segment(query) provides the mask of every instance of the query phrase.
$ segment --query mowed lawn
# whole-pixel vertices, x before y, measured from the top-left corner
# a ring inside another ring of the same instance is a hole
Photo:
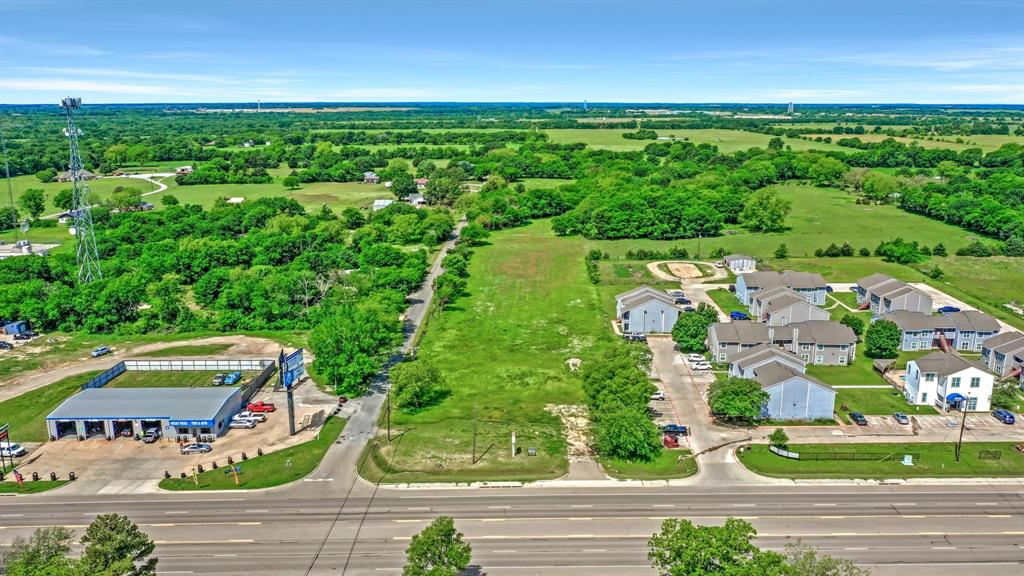
[[[1024,454],[1015,451],[1011,442],[993,442],[989,443],[964,443],[960,463],[954,461],[954,443],[860,444],[828,444],[790,445],[789,450],[801,453],[859,453],[864,460],[794,460],[781,457],[769,452],[767,445],[755,445],[737,454],[742,463],[754,472],[767,476],[789,478],[824,478],[869,479],[949,477],[1019,477],[1024,475]],[[913,466],[902,465],[903,454],[914,454]],[[998,452],[998,459],[988,459],[992,452]]]
[[[547,404],[582,404],[581,380],[568,372],[564,361],[577,356],[585,362],[613,340],[594,287],[586,278],[583,260],[585,249],[583,239],[554,237],[548,221],[538,221],[526,227],[498,232],[490,238],[491,245],[477,248],[470,265],[469,294],[439,316],[431,317],[417,355],[441,368],[453,393],[439,405],[413,415],[396,410],[392,413],[392,427],[405,433],[375,455],[374,460],[391,463],[385,482],[440,480],[534,479],[559,477],[567,471],[566,448],[559,418],[544,410]],[[476,417],[478,464],[471,464],[474,413]],[[510,442],[514,430],[521,454],[512,459]],[[537,448],[537,456],[527,456],[527,448]]]
[[[62,210],[53,204],[54,197],[62,190],[72,188],[71,182],[52,182],[46,183],[40,182],[34,175],[12,176],[11,183],[16,205],[21,194],[28,189],[43,189],[47,206],[42,215],[56,214]],[[90,191],[95,201],[101,201],[110,197],[116,187],[134,187],[139,189],[144,193],[157,188],[147,181],[135,179],[108,177],[88,181]],[[0,190],[3,190],[5,204],[7,183],[5,178],[0,178]]]
[[[234,184],[178,186],[171,178],[164,182],[170,186],[165,192],[146,198],[159,206],[159,197],[165,194],[175,195],[182,203],[197,204],[209,208],[218,197],[243,197],[249,200],[266,197],[281,197],[292,198],[310,210],[314,210],[325,204],[336,211],[349,207],[367,207],[377,198],[394,199],[394,195],[381,184],[374,185],[355,182],[323,182],[302,184],[297,190],[289,190],[282,185],[283,175],[270,184]]]
[[[232,344],[203,344],[201,345],[185,345],[166,348],[135,355],[139,357],[160,358],[169,358],[193,356],[214,356],[232,347]]]
[[[42,442],[47,440],[45,418],[65,400],[80,390],[80,386],[99,373],[99,370],[69,377],[7,400],[0,403],[0,421],[10,423],[10,437],[12,442]]]
[[[230,371],[127,371],[118,376],[108,383],[105,387],[118,388],[195,387],[205,387],[212,386],[212,379],[215,374],[224,374]],[[250,371],[242,371],[242,377],[235,386],[248,382],[257,373]]]

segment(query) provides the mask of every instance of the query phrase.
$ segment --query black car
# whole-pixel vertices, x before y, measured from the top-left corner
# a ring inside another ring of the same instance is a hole
[[[14,347],[11,343],[3,341],[0,341],[0,350],[10,350],[14,348]]]
[[[849,415],[850,419],[858,426],[867,426],[868,422],[864,415],[858,412],[851,412]]]
[[[13,335],[14,340],[29,340],[33,338],[36,334],[33,332],[24,332]]]
[[[691,300],[687,298],[683,297],[678,297],[674,299],[675,304],[680,305],[687,305],[692,304]]]
[[[733,293],[736,292],[736,287],[733,283],[728,286],[728,290]]]

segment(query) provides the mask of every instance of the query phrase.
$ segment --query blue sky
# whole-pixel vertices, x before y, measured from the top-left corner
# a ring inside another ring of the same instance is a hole
[[[0,103],[51,103],[70,93],[90,102],[412,101],[811,102],[1024,103],[1024,1],[868,1],[850,0],[673,2],[497,1],[476,1],[180,0],[0,0]]]

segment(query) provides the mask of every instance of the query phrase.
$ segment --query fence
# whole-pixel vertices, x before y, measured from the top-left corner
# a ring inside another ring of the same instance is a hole
[[[774,446],[770,446],[768,451],[785,458],[799,460],[826,461],[900,461],[906,456],[910,456],[915,460],[919,459],[919,453],[898,453],[862,452],[805,452],[801,453],[791,452]]]
[[[247,400],[253,394],[261,388],[276,370],[275,360],[265,359],[161,359],[159,360],[124,360],[93,378],[81,386],[82,390],[102,387],[121,374],[128,371],[260,371],[259,375],[250,382],[243,393],[243,399]]]

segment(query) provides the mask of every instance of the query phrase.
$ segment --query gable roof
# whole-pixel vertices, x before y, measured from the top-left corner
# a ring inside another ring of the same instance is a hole
[[[776,298],[787,295],[804,299],[804,296],[787,286],[783,285],[779,285],[754,292],[750,297],[753,299],[764,302],[769,302]]]
[[[730,342],[744,344],[760,344],[768,341],[768,327],[762,323],[756,323],[749,321],[735,321],[733,322],[721,322],[713,324],[709,327],[709,333],[713,333],[718,342]]]
[[[663,294],[665,293],[646,285],[643,285],[618,294],[614,297],[617,301],[643,293],[658,293]]]
[[[786,284],[793,289],[815,289],[819,288],[824,289],[828,286],[822,275],[816,273],[800,272],[787,270],[782,273],[786,280]]]
[[[931,315],[916,311],[902,310],[898,310],[883,314],[878,318],[893,322],[903,331],[935,330],[941,328],[950,328],[954,327],[953,323],[947,317],[940,315]]]
[[[874,287],[890,282],[896,281],[895,278],[883,273],[875,273],[857,280],[857,285],[865,290],[869,290]]]
[[[1016,331],[1009,331],[991,337],[986,339],[983,344],[983,348],[998,352],[1003,354],[1016,351],[1020,349],[1024,349],[1024,334]]]
[[[976,331],[987,332],[1000,330],[1000,325],[996,319],[982,312],[975,310],[966,310],[959,312],[953,312],[944,314],[953,324],[959,331]]]
[[[780,348],[766,344],[759,345],[734,355],[732,363],[736,365],[740,370],[744,370],[757,363],[769,359],[785,359],[795,363],[802,367],[807,364],[794,354]]]
[[[776,272],[766,271],[745,273],[740,275],[744,280],[745,286],[759,288],[763,290],[780,286],[784,286],[794,289],[823,289],[828,285],[820,274],[787,270],[782,272]]]
[[[794,330],[795,339],[801,342],[812,342],[816,344],[825,344],[836,345],[856,343],[857,338],[852,329],[847,326],[831,320],[810,320],[797,323],[792,323],[788,326]]]
[[[784,364],[777,362],[771,362],[754,369],[755,380],[761,384],[762,389],[768,388],[795,377],[802,379],[814,385],[832,391],[831,387],[817,379],[799,372]]]
[[[970,368],[975,368],[987,372],[986,367],[978,362],[968,360],[957,354],[939,351],[935,351],[910,362],[914,362],[921,372],[930,373],[935,373],[944,376],[957,373]]]
[[[771,299],[761,312],[769,314],[783,310],[799,304],[804,304],[808,306],[812,306],[805,298],[796,296],[786,295],[780,297]]]
[[[629,310],[647,303],[651,301],[657,301],[670,307],[675,308],[675,300],[671,297],[664,293],[653,290],[650,292],[641,292],[621,299],[620,303],[623,310]]]
[[[919,293],[924,294],[922,291],[902,282],[897,281],[897,282],[890,285],[888,284],[881,286],[879,290],[872,292],[880,297],[891,300],[903,295],[916,292]]]
[[[756,260],[751,256],[743,254],[731,254],[724,257],[724,260],[727,262],[739,261],[744,260]]]

